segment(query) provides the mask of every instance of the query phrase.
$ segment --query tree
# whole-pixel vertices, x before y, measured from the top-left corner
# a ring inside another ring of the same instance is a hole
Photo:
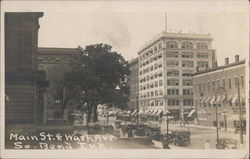
[[[47,97],[52,99],[48,101],[53,101],[53,100],[57,101],[57,104],[60,104],[61,108],[61,118],[63,118],[65,107],[66,109],[67,104],[68,104],[76,98],[80,94],[79,90],[76,86],[70,85],[68,85],[67,79],[66,77],[67,75],[70,71],[70,67],[65,64],[66,65],[57,65],[48,68],[48,78],[50,82],[50,85],[48,89],[48,92],[50,96]]]
[[[72,87],[73,88],[77,85],[79,89],[83,92],[79,98],[74,101],[82,104],[78,104],[80,108],[85,102],[87,106],[88,117],[90,117],[90,113],[93,112],[94,114],[94,122],[97,121],[97,104],[107,104],[110,106],[115,106],[125,108],[128,100],[129,89],[128,84],[128,76],[130,72],[128,66],[128,62],[119,54],[111,50],[113,48],[109,45],[105,44],[100,44],[90,45],[85,47],[85,49],[82,48],[82,52],[76,55],[71,65],[71,72],[68,74],[66,79],[68,87]],[[78,102],[83,100],[84,102]]]

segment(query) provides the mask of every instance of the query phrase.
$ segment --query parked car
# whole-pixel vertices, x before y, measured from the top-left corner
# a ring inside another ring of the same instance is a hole
[[[164,134],[163,137],[162,142],[166,142],[169,144],[171,144],[171,143],[175,145],[182,146],[186,146],[190,145],[191,141],[190,136],[191,138],[191,134],[189,130],[190,129],[186,129],[185,128],[181,129],[176,129],[178,130],[170,129],[170,130],[167,137],[167,134]],[[165,143],[163,143],[164,146]]]

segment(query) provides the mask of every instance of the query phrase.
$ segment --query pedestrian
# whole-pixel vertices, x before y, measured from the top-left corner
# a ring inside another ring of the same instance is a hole
[[[208,140],[206,140],[205,147],[205,149],[210,149],[210,141]]]

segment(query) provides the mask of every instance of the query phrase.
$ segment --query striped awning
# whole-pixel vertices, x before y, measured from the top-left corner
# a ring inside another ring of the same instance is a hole
[[[158,111],[157,110],[153,110],[151,114],[150,113],[151,116],[156,115],[154,114]]]
[[[134,110],[131,115],[132,116],[134,116],[137,112],[137,110]]]
[[[236,103],[237,99],[238,99],[238,95],[235,95],[233,99],[232,98],[232,103]]]
[[[213,96],[210,102],[210,104],[215,104],[215,96]]]
[[[194,113],[196,110],[197,109],[193,109],[192,112],[191,110],[187,117],[191,117]]]
[[[203,97],[200,102],[203,103],[205,102],[207,98],[205,97]]]
[[[209,103],[209,102],[211,99],[211,97],[207,97],[207,100],[206,98],[205,103]]]
[[[162,113],[163,113],[163,110],[157,110],[159,111],[155,114],[158,116]]]

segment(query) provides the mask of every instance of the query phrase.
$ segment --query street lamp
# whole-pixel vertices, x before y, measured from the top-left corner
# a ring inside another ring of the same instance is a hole
[[[224,118],[224,122],[225,130],[227,130],[227,118],[226,114],[227,116],[227,112],[224,108],[223,112]]]
[[[216,146],[218,149],[219,145],[219,138],[218,123],[218,107],[217,96],[220,95],[225,95],[225,101],[227,98],[227,93],[225,88],[224,87],[221,87],[217,88],[217,89],[215,93],[215,99],[216,113],[216,127],[217,141],[217,146]]]

